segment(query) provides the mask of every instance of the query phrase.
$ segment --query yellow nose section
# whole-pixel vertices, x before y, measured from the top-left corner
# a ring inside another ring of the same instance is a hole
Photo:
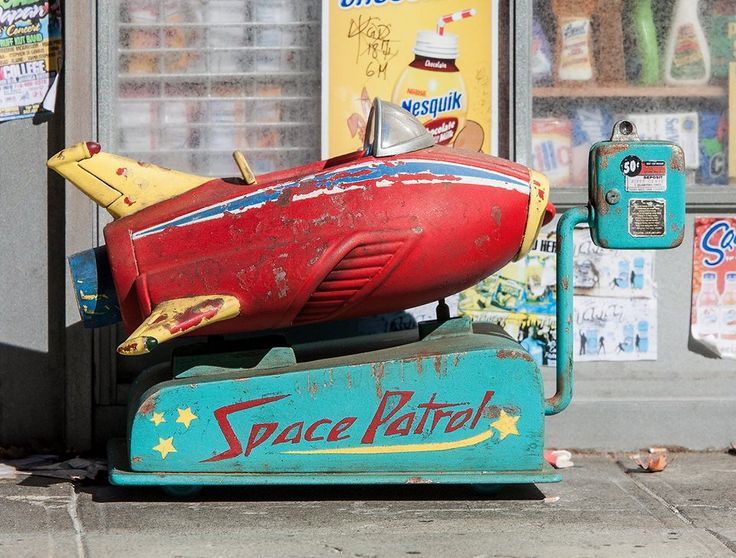
[[[99,205],[107,210],[115,218],[123,217],[134,213],[144,208],[174,197],[212,180],[211,178],[179,172],[148,163],[144,163],[120,156],[102,152],[100,145],[94,142],[84,142],[64,149],[49,159],[47,163],[48,167],[58,172]]]
[[[545,175],[531,169],[530,186],[530,195],[527,218],[523,237],[520,249],[513,261],[517,261],[523,258],[529,251],[533,245],[544,222],[547,213],[549,202],[549,181]]]

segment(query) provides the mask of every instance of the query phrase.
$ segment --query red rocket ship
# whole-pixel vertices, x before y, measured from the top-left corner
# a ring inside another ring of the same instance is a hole
[[[430,302],[471,286],[529,251],[542,224],[554,217],[546,177],[524,166],[491,156],[438,146],[417,119],[393,104],[375,100],[369,119],[364,147],[355,153],[254,177],[241,153],[234,153],[243,178],[210,178],[190,175],[102,152],[99,145],[90,141],[67,148],[50,159],[48,164],[116,217],[104,230],[106,248],[72,257],[71,264],[76,294],[84,321],[94,327],[122,319],[130,335],[117,349],[123,355],[147,353],[163,341],[186,334],[223,334],[256,331],[370,315],[399,310]]]

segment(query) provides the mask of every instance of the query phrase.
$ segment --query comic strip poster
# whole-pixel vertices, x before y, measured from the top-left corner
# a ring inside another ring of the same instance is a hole
[[[657,307],[655,298],[624,298],[585,296],[575,295],[573,309],[574,321],[574,360],[579,361],[591,361],[656,360],[657,354]]]
[[[497,152],[497,0],[401,0],[383,1],[361,0],[325,0],[323,4],[322,101],[322,150],[324,158],[358,150],[362,146],[369,111],[374,97],[397,104],[416,116],[434,136],[437,143],[493,154]]]
[[[0,121],[31,117],[40,112],[53,112],[55,103],[56,87],[56,79],[60,68],[62,51],[61,32],[60,0],[16,0],[0,2]]]
[[[657,325],[656,286],[654,282],[654,259],[651,252],[608,250],[594,245],[586,228],[574,230],[574,300],[573,304],[574,322],[573,350],[575,361],[620,360],[651,360],[657,357]],[[554,365],[556,360],[556,237],[554,223],[543,228],[531,251],[523,260],[509,264],[492,276],[461,293],[458,307],[460,315],[469,315],[474,321],[498,323],[528,351],[540,365]]]
[[[470,316],[474,321],[494,323],[500,325],[529,352],[536,362],[543,365],[554,365],[556,358],[556,260],[556,236],[553,227],[548,225],[540,233],[534,245],[526,257],[519,261],[510,263],[495,274],[461,293],[458,307],[460,314]]]
[[[654,251],[649,251],[604,249],[594,244],[587,229],[576,229],[574,233],[574,294],[580,296],[646,298],[654,298]]]
[[[691,336],[711,353],[722,358],[736,358],[736,252],[736,217],[709,217],[695,219],[692,286]]]

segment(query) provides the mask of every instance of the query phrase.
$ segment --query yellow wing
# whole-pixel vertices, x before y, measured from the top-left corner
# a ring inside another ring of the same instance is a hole
[[[236,297],[228,295],[212,295],[208,296],[195,296],[164,301],[156,306],[148,317],[117,349],[118,353],[122,355],[138,355],[150,352],[159,344],[179,336],[212,324],[235,317],[240,314],[240,303]]]
[[[107,210],[115,218],[123,217],[134,213],[142,209],[183,193],[212,180],[211,178],[184,173],[101,151],[99,144],[92,142],[83,142],[62,150],[48,160],[47,165],[67,179],[94,201]]]

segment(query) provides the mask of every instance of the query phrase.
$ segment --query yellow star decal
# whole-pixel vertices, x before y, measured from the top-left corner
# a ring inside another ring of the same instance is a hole
[[[520,417],[518,416],[510,416],[503,410],[500,411],[499,419],[492,423],[490,425],[499,432],[501,440],[505,439],[505,437],[512,434],[515,435],[519,435],[516,425]]]
[[[169,453],[173,453],[178,452],[173,445],[173,437],[165,439],[159,437],[159,441],[158,445],[154,446],[152,449],[161,453],[162,459],[165,459]]]
[[[164,413],[163,412],[159,413],[155,412],[154,411],[153,416],[154,417],[149,420],[154,423],[156,427],[157,426],[162,422],[166,422],[164,417]]]
[[[187,429],[188,429],[192,421],[198,418],[191,410],[191,407],[187,407],[186,409],[177,409],[179,415],[175,422],[184,424]]]

